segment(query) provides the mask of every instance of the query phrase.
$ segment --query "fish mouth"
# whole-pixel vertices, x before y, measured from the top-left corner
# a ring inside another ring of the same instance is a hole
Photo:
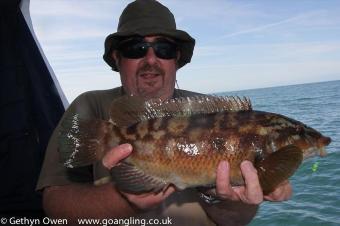
[[[319,149],[319,156],[322,157],[326,156],[327,154],[326,149],[325,151],[325,147],[323,147]]]
[[[319,155],[317,156],[323,157],[327,155],[327,150],[326,152],[325,147],[320,147],[320,148],[313,146],[315,147],[311,147],[303,150],[303,158],[305,159],[316,156]]]
[[[321,147],[329,145],[331,143],[331,139],[330,137],[326,137],[322,136],[322,137],[318,139],[318,143],[319,147]]]

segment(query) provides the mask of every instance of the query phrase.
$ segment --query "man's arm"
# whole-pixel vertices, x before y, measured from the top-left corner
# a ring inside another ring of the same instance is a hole
[[[43,192],[43,203],[44,209],[47,215],[54,218],[64,218],[69,220],[73,224],[77,224],[77,219],[88,218],[121,218],[134,215],[139,211],[151,208],[159,204],[175,190],[172,186],[157,194],[151,193],[138,195],[122,193],[117,190],[112,183],[110,183],[105,185],[97,186],[81,184],[75,184],[63,186],[53,186],[45,188]],[[132,151],[132,146],[129,144],[124,144],[114,148],[109,151],[102,161],[103,165],[107,168],[110,169],[120,161],[127,157]]]
[[[46,187],[43,192],[43,206],[45,211],[48,216],[56,218],[64,218],[70,220],[73,224],[77,224],[77,219],[86,218],[124,217],[133,215],[137,212],[124,197],[117,191],[112,183],[99,186],[95,186],[90,184],[74,184],[62,186],[56,186]],[[131,153],[130,146],[121,145],[115,148],[114,162],[117,162],[126,157]]]
[[[77,224],[77,219],[90,218],[127,217],[135,214],[136,210],[123,198],[111,183],[98,186],[79,184],[75,184],[63,186],[53,186],[44,189],[43,196],[43,203],[44,209],[47,215],[53,218],[64,218],[69,220],[69,223]]]

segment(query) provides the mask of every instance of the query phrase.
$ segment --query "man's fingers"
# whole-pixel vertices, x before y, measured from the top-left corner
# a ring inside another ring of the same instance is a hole
[[[105,154],[104,158],[102,159],[102,163],[106,168],[110,169],[116,165],[122,160],[128,156],[132,151],[132,147],[131,144],[125,143],[127,144],[122,144],[113,148]]]
[[[165,199],[169,196],[174,192],[176,191],[176,188],[173,186],[169,186],[162,192],[163,194],[163,199]]]
[[[228,185],[230,184],[229,173],[229,163],[225,161],[223,161],[219,163],[217,170],[217,174],[216,179],[217,177],[216,184],[216,193],[219,194],[224,194],[228,193],[229,190]]]
[[[245,180],[245,189],[246,187],[245,194],[245,198],[248,199],[243,201],[247,201],[250,203],[257,204],[262,202],[263,200],[263,192],[261,187],[260,184],[258,176],[257,171],[254,167],[250,161],[245,161],[241,163],[241,168],[242,174]]]
[[[230,166],[228,162],[227,161],[224,161],[220,162],[217,169],[216,184],[216,193],[218,197],[227,199],[236,200],[238,199],[236,194],[230,184]]]

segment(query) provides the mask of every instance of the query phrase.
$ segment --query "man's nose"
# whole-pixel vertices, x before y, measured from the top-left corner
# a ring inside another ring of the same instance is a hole
[[[155,53],[153,48],[151,47],[149,47],[146,54],[144,58],[145,58],[146,61],[150,64],[152,64],[156,62],[157,61],[157,57]]]

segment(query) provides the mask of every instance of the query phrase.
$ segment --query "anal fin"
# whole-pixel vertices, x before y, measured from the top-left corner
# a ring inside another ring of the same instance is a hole
[[[264,159],[260,161],[255,162],[255,168],[257,169],[260,183],[263,190],[264,196],[275,190],[278,185],[292,176],[297,169],[301,163],[303,159],[303,155],[302,150],[297,147],[293,145],[288,145],[274,152]]]
[[[146,174],[135,166],[129,163],[122,162],[111,169],[112,178],[117,188],[121,190],[126,192],[138,194],[138,193],[153,192],[157,193],[169,184],[165,181],[160,179]]]

